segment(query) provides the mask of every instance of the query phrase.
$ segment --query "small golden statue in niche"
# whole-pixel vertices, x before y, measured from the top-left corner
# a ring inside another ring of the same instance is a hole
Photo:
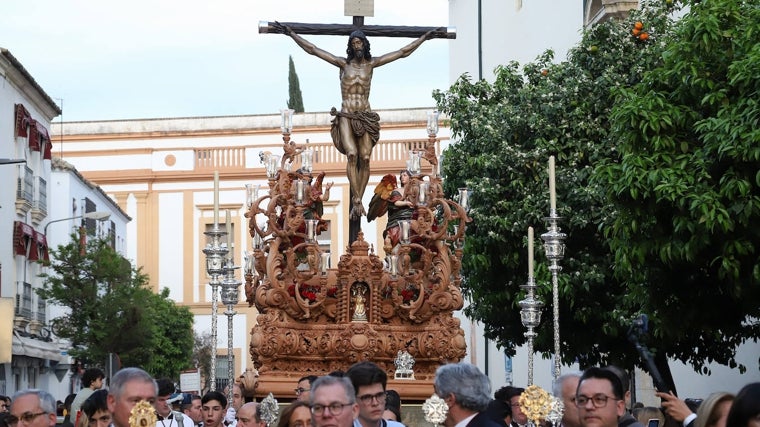
[[[368,289],[367,285],[364,283],[358,283],[353,286],[352,291],[352,297],[354,304],[354,309],[353,314],[352,321],[359,322],[367,322],[366,301],[366,296]]]
[[[130,427],[155,427],[157,422],[157,418],[154,407],[147,400],[141,400],[132,408],[129,420]]]

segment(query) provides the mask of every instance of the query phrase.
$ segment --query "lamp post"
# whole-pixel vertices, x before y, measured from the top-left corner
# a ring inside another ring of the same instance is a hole
[[[44,234],[47,235],[47,231],[49,226],[54,223],[81,218],[86,219],[94,219],[101,222],[105,221],[109,219],[112,213],[105,211],[96,211],[94,212],[88,212],[81,215],[72,216],[72,217],[58,219],[50,221],[45,225],[44,230]]]
[[[11,164],[26,163],[26,160],[24,159],[14,159],[0,158],[0,165]]]

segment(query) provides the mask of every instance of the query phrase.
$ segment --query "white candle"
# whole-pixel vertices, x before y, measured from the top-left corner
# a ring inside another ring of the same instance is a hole
[[[556,213],[556,194],[555,171],[555,157],[550,155],[549,160],[549,181],[550,203],[550,214]]]
[[[296,196],[295,200],[297,205],[301,205],[304,203],[305,193],[305,181],[303,180],[297,180],[296,183]]]
[[[534,275],[534,250],[533,246],[534,238],[534,231],[533,227],[529,227],[528,230],[528,277],[530,281]]]
[[[321,256],[320,270],[322,275],[327,275],[328,270],[330,265],[330,253],[322,253]]]
[[[214,223],[216,229],[219,222],[219,175],[218,171],[214,171],[214,194],[213,198],[214,202]]]

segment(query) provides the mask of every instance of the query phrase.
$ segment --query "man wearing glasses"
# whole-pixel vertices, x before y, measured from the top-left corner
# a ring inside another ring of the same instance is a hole
[[[359,413],[358,418],[354,423],[354,427],[401,427],[404,425],[396,421],[386,420],[382,418],[385,409],[387,376],[386,372],[373,363],[368,361],[362,361],[353,365],[347,370],[346,375],[350,380],[356,392],[357,402],[359,405]]]
[[[9,427],[54,427],[57,421],[56,412],[56,402],[52,395],[45,391],[37,389],[30,389],[17,392],[13,397],[10,409],[10,415],[5,419]]]
[[[298,380],[296,390],[295,388],[296,400],[301,401],[308,403],[310,399],[310,395],[311,385],[318,377],[314,375],[309,375],[303,377]]]
[[[586,370],[581,377],[576,395],[576,404],[580,417],[581,427],[617,427],[619,418],[625,413],[625,403],[623,399],[623,387],[619,378],[612,372],[602,368],[593,367]]]
[[[329,376],[319,377],[312,385],[310,403],[314,427],[324,427],[328,426],[341,427],[352,427],[355,418],[359,415],[359,405],[356,403],[355,392],[350,380],[345,377]]]

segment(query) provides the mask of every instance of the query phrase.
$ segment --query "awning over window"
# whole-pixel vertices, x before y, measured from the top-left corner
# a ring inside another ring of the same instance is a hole
[[[42,260],[49,261],[49,254],[48,245],[46,240],[46,236],[42,233],[34,231],[34,238],[32,242],[32,246],[29,252],[29,260]]]
[[[46,145],[50,144],[50,139],[48,131],[44,126],[37,121],[33,119],[31,119],[29,142],[30,149],[33,151],[41,151]]]
[[[15,133],[16,137],[28,137],[28,129],[31,123],[31,116],[27,109],[21,104],[15,104]]]
[[[12,341],[12,354],[15,356],[24,356],[61,362],[65,360],[66,358],[57,343],[44,341],[35,339],[18,336],[14,334]]]
[[[35,241],[35,230],[29,225],[19,221],[15,221],[14,225],[13,246],[15,255],[27,256],[28,252],[32,245],[36,246]]]

